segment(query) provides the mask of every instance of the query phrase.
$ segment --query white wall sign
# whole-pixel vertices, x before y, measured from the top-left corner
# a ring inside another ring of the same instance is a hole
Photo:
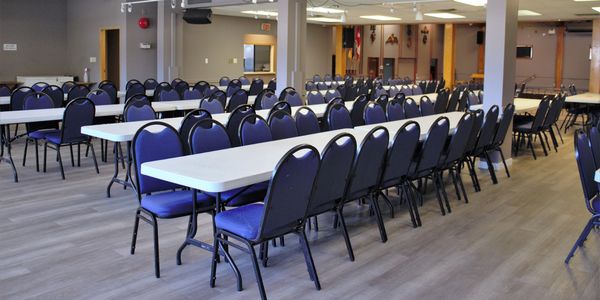
[[[17,51],[17,44],[3,44],[3,50],[6,51]]]

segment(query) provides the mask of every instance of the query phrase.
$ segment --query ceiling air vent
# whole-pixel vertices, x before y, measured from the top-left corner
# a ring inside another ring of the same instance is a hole
[[[600,16],[600,13],[576,13],[575,16],[582,17],[593,17]]]

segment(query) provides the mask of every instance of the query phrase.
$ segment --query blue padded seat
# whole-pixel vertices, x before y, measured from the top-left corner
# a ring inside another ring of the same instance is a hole
[[[220,228],[250,240],[255,240],[257,237],[264,210],[264,205],[257,203],[243,206],[217,214],[215,218],[215,224],[217,228]]]
[[[35,139],[42,139],[46,138],[49,134],[54,134],[60,137],[60,130],[56,129],[47,129],[43,130],[38,130],[28,133],[28,137]]]
[[[227,206],[231,206],[235,207],[245,205],[250,203],[259,202],[263,201],[266,195],[267,190],[269,182],[265,181],[260,183],[255,184],[248,187],[239,188],[227,191],[221,193],[221,198],[222,202]],[[218,193],[206,192],[204,193],[212,197],[216,197]],[[233,199],[228,200],[233,197]]]
[[[45,139],[55,144],[61,144],[61,134],[60,130],[55,131],[51,132],[45,134]]]
[[[186,190],[181,191],[175,191],[159,193],[144,196],[141,201],[141,207],[161,218],[171,218],[189,215],[192,211],[192,191]],[[202,211],[202,208],[209,208],[214,204],[213,197],[199,193],[197,195],[197,209]]]

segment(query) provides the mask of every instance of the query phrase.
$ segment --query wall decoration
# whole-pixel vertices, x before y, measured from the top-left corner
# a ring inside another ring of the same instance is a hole
[[[375,25],[371,25],[370,28],[371,32],[370,37],[371,43],[374,43],[376,38],[376,27]]]
[[[399,42],[398,37],[396,36],[392,33],[387,39],[385,43],[386,44],[392,44],[392,45],[400,43]]]
[[[407,33],[406,46],[407,48],[411,48],[412,46],[412,26],[410,25],[406,25],[406,35]]]
[[[261,30],[267,32],[269,32],[271,29],[271,24],[269,23],[261,23]]]
[[[421,29],[421,34],[423,34],[422,40],[423,44],[426,44],[428,39],[429,30],[428,30],[427,26],[424,26],[422,30]]]

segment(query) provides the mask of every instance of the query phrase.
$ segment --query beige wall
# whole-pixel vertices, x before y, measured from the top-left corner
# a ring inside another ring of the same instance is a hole
[[[243,44],[245,35],[250,34],[272,35],[276,40],[277,30],[277,23],[273,20],[257,20],[250,18],[245,18],[213,15],[212,24],[208,25],[199,25],[183,24],[182,67],[181,74],[184,79],[191,82],[202,80],[216,83],[221,76],[228,76],[232,78],[237,78],[243,74]],[[307,31],[307,61],[305,72],[309,77],[316,73],[323,74],[331,71],[330,41],[332,28],[309,24]],[[271,23],[271,30],[267,32],[261,30],[261,23]],[[237,59],[237,63],[233,63],[233,58]],[[207,57],[209,64],[204,64]]]

